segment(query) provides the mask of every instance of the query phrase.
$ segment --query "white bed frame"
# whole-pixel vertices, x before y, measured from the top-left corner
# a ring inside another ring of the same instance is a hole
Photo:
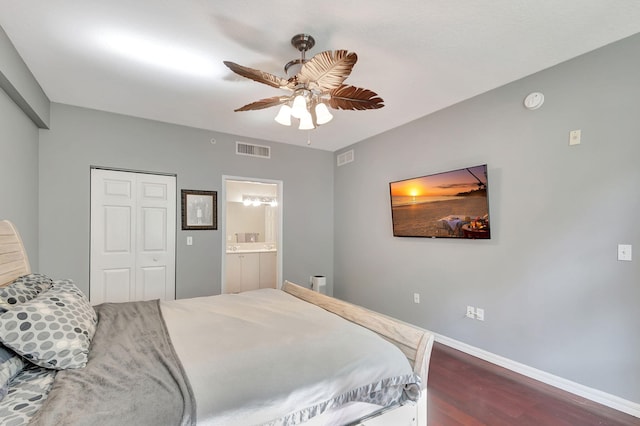
[[[362,421],[356,424],[370,426],[405,425],[422,426],[427,424],[427,405],[426,392],[429,362],[435,335],[427,331],[384,315],[313,291],[285,280],[282,290],[298,298],[313,304],[373,331],[398,347],[405,354],[415,373],[421,377],[423,389],[418,404],[409,404],[394,408]],[[0,222],[0,286],[4,286],[21,276],[31,273],[28,258],[18,231],[10,221],[4,220]]]

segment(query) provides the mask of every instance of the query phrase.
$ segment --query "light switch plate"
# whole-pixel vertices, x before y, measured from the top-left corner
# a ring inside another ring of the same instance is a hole
[[[581,131],[582,130],[578,129],[576,130],[572,130],[570,133],[569,141],[569,145],[577,145],[581,143]]]
[[[190,246],[194,243],[193,242],[192,236],[187,236],[186,241],[187,245]]]
[[[632,245],[628,244],[619,244],[618,247],[618,260],[623,261],[631,261],[632,259]]]

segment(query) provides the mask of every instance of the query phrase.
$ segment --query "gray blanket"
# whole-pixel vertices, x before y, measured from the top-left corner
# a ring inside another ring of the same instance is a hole
[[[93,340],[87,366],[83,369],[59,371],[47,399],[31,423],[38,426],[51,425],[188,425],[195,424],[196,411],[195,401],[190,385],[172,345],[157,301],[152,301],[113,304],[107,303],[95,307],[99,319],[98,328]]]

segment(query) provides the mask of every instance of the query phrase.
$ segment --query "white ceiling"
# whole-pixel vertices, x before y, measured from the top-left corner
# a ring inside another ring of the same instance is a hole
[[[640,0],[371,0],[363,1],[335,0],[309,1],[275,0],[110,0],[106,1],[44,0],[0,0],[0,23],[51,101],[240,135],[305,146],[309,132],[282,126],[273,121],[277,108],[237,113],[232,110],[255,100],[284,93],[277,89],[236,76],[221,63],[224,59],[284,77],[283,64],[300,56],[290,44],[291,36],[305,31],[317,39],[310,55],[326,50],[346,49],[358,53],[358,62],[346,83],[376,91],[385,101],[384,109],[365,111],[334,111],[334,120],[310,133],[313,148],[334,151],[620,39],[640,32]]]

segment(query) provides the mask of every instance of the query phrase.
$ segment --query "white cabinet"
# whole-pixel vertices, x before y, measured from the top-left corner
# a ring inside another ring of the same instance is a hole
[[[235,293],[262,288],[276,288],[277,270],[276,272],[277,258],[277,252],[256,252],[254,253],[227,253],[226,272],[226,293]]]
[[[227,254],[226,275],[226,293],[236,293],[255,289],[259,289],[260,271],[259,266],[260,262],[259,253],[245,253],[237,254]]]
[[[237,293],[241,291],[242,269],[242,265],[240,257],[236,254],[226,254],[225,277],[225,282],[226,288],[225,293]]]
[[[259,271],[260,269],[259,284],[260,288],[277,288],[276,282],[277,276],[276,266],[277,252],[259,252],[260,258],[260,262]]]

